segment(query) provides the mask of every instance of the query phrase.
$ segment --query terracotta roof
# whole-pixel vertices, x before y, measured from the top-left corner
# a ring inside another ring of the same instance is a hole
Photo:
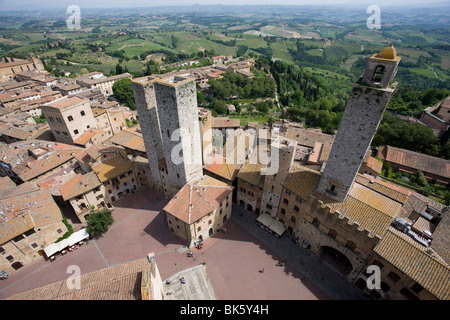
[[[383,162],[373,157],[369,157],[367,164],[367,166],[373,170],[378,173],[381,173],[383,165]]]
[[[379,180],[375,179],[371,179],[366,176],[359,174],[357,174],[355,181],[358,183],[363,185],[373,190],[382,194],[387,197],[404,204],[412,193],[412,191],[408,189],[400,187],[400,186]]]
[[[232,192],[233,188],[217,180],[207,176],[204,176],[203,180],[199,180],[193,183],[187,184],[175,195],[163,209],[166,212],[188,224],[190,224],[200,219],[217,208],[224,199]]]
[[[438,254],[446,261],[446,263],[450,264],[450,236],[449,232],[450,228],[450,212],[448,211],[442,215],[442,219],[441,219],[433,233],[433,240],[430,246],[439,253]]]
[[[95,173],[101,182],[111,179],[120,175],[128,170],[133,166],[132,162],[125,157],[121,154],[115,155],[115,156],[103,159],[99,162],[93,165],[92,164],[92,169]]]
[[[16,236],[34,227],[41,228],[62,220],[60,209],[56,204],[48,190],[44,189],[39,189],[26,182],[22,185],[15,187],[11,192],[0,195],[0,205],[1,211],[0,222],[0,243],[7,241]]]
[[[313,193],[316,199],[322,201],[322,206],[327,206],[339,213],[339,217],[346,217],[352,222],[360,224],[359,230],[366,230],[373,235],[381,237],[385,232],[392,221],[401,208],[401,203],[393,200],[377,192],[358,183],[354,183],[344,202],[338,202],[316,191]]]
[[[447,301],[450,297],[450,267],[432,248],[428,248],[418,243],[407,235],[391,227],[390,226],[383,238],[374,249],[375,252],[409,277],[418,283],[439,299]]]
[[[42,180],[37,183],[39,187],[48,189],[53,196],[61,196],[60,187],[69,180],[76,176],[74,169],[79,167],[79,163],[74,163],[68,167],[64,168]]]
[[[0,193],[9,189],[16,186],[16,183],[15,183],[11,180],[9,176],[4,176],[6,177],[0,177]]]
[[[321,177],[321,174],[317,171],[304,167],[293,166],[286,179],[283,184],[285,188],[286,188],[302,198],[307,200],[311,194],[317,187]]]
[[[396,148],[397,147],[386,146],[386,161],[419,170],[447,178],[450,178],[450,160],[447,160],[419,153],[404,149]]]
[[[57,101],[51,102],[45,105],[57,108],[63,108],[67,106],[75,104],[80,102],[84,100],[76,96],[74,96],[74,97],[58,99]]]
[[[262,188],[264,186],[265,176],[266,175],[261,175],[262,170],[264,166],[260,164],[243,164],[237,176],[238,178],[243,180],[253,185],[258,186]]]
[[[11,126],[6,126],[8,127],[4,127],[0,128],[0,134],[3,135],[21,140],[25,140],[34,134],[33,133],[32,131],[27,131],[20,128],[15,127]]]
[[[146,258],[142,258],[128,262],[81,275],[80,280],[80,289],[69,289],[65,280],[60,281],[41,287],[14,295],[6,298],[8,300],[141,300],[141,276],[143,271],[151,266]]]
[[[0,245],[29,230],[33,228],[34,226],[29,213],[25,213],[13,219],[10,219],[7,221],[0,222]]]
[[[215,128],[229,128],[240,127],[240,120],[238,119],[230,119],[227,117],[213,117],[212,127]]]
[[[74,158],[75,153],[81,149],[73,146],[69,148],[60,150],[54,150],[47,153],[43,156],[33,161],[26,163],[22,169],[16,172],[23,181],[28,181],[33,179],[69,161]]]
[[[139,133],[134,130],[132,130],[127,129],[119,132],[107,140],[107,141],[117,145],[119,145],[132,150],[138,150],[136,151],[146,152],[145,146],[144,144],[144,140],[141,133]]]
[[[68,200],[85,193],[94,189],[98,187],[102,184],[101,183],[98,178],[94,172],[89,172],[85,174],[78,174],[74,177],[65,183],[60,187],[61,196],[62,196],[64,200]]]
[[[224,178],[228,180],[233,181],[236,177],[239,171],[240,166],[237,165],[232,163],[230,164],[226,162],[227,161],[223,159],[223,157],[219,155],[215,155],[213,163],[204,167],[204,169]]]

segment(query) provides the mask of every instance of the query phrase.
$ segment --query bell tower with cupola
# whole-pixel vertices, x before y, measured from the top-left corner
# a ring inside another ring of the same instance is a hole
[[[400,59],[394,47],[391,43],[377,54],[370,57],[363,74],[353,85],[334,143],[317,189],[321,193],[339,202],[343,202],[352,186],[361,164],[375,134],[384,112],[397,84],[392,82],[395,76]]]

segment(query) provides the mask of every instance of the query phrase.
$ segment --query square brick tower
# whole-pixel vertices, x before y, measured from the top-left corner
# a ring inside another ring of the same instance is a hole
[[[374,136],[390,99],[396,87],[396,83],[392,83],[396,73],[400,59],[394,47],[391,43],[377,54],[371,56],[361,78],[354,83],[327,163],[318,186],[317,190],[338,202],[343,202],[351,188],[357,173]]]

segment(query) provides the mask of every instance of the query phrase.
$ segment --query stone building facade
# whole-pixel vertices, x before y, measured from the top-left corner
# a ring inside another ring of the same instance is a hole
[[[163,209],[165,213],[169,229],[178,237],[186,242],[187,246],[190,247],[200,240],[205,240],[220,230],[225,222],[231,218],[232,202],[232,192],[233,188],[222,182],[208,176],[204,177],[194,182],[186,184],[171,200]]]
[[[97,128],[97,124],[91,109],[90,104],[88,99],[83,99],[76,97],[67,98],[66,96],[62,98],[42,106],[42,112],[46,119],[51,129],[56,141],[71,144],[83,134],[89,130]]]

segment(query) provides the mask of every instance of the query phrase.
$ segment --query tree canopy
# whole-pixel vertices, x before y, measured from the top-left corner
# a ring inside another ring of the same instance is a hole
[[[127,106],[132,110],[136,110],[136,108],[133,94],[131,84],[131,79],[127,78],[123,78],[123,79],[118,80],[113,84],[112,88],[114,96],[122,103]]]

